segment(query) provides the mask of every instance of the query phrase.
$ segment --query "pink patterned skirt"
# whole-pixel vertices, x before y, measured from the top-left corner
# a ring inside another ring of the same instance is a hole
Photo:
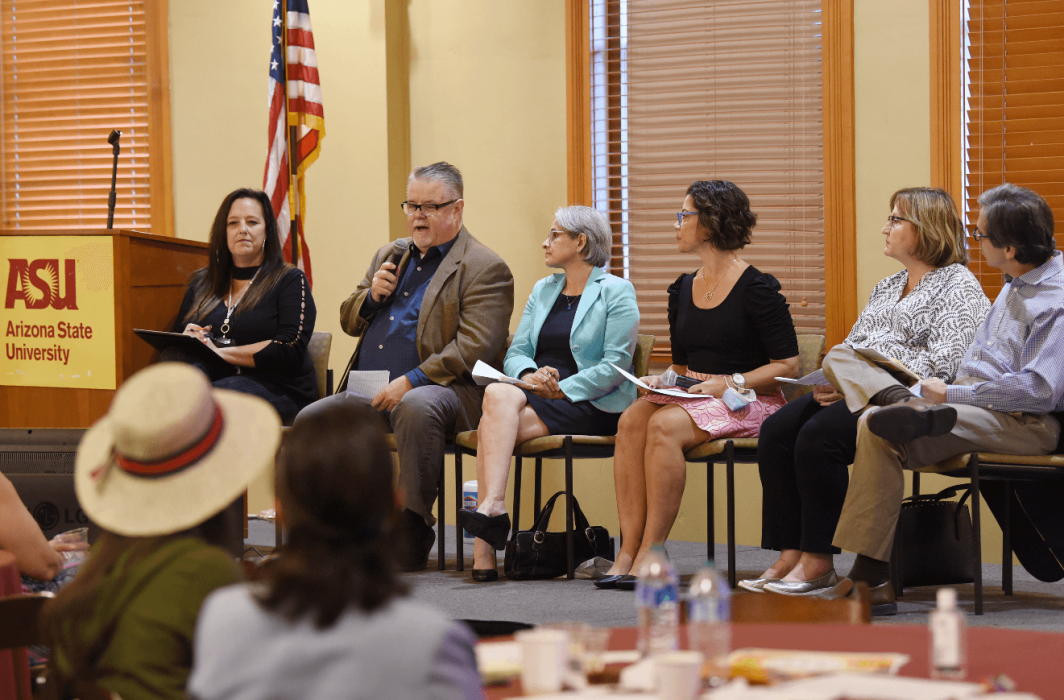
[[[781,408],[787,402],[779,388],[772,394],[758,394],[757,399],[742,410],[735,412],[731,411],[720,398],[702,397],[688,399],[653,393],[647,393],[639,399],[660,405],[677,404],[684,408],[698,427],[709,434],[709,440],[727,437],[757,437],[762,423],[769,416]],[[703,381],[715,375],[694,372],[689,370],[686,376]]]

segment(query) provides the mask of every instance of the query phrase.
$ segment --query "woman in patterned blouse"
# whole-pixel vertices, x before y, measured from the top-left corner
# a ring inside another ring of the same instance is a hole
[[[968,260],[963,223],[949,194],[939,189],[913,188],[900,190],[891,197],[892,211],[882,231],[886,238],[884,254],[904,264],[905,269],[879,282],[843,345],[853,348],[869,347],[898,360],[922,378],[937,377],[950,384],[990,305],[975,276],[965,267]],[[824,384],[779,410],[762,424],[759,442],[759,466],[763,490],[763,523],[762,548],[782,551],[778,559],[759,578],[740,581],[739,585],[747,590],[806,595],[838,583],[834,570],[832,541],[848,486],[848,465],[854,460],[858,419],[832,385]]]

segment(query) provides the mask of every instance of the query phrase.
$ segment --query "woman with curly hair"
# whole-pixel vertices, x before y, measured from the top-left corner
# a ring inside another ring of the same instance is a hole
[[[293,698],[483,698],[474,656],[472,631],[428,606],[406,598],[407,587],[399,578],[396,554],[397,513],[392,459],[380,415],[367,405],[335,403],[315,414],[312,420],[300,421],[284,436],[275,467],[279,514],[288,527],[288,538],[279,556],[264,566],[260,583],[227,588],[206,599],[197,624],[192,677],[189,682],[190,699]]]
[[[648,393],[626,410],[620,418],[614,460],[615,484],[623,546],[608,576],[596,582],[600,588],[634,587],[633,575],[651,546],[665,542],[678,512],[686,478],[685,452],[706,441],[728,436],[757,437],[761,422],[786,402],[774,377],[794,377],[798,370],[798,346],[793,323],[778,281],[738,258],[737,251],[748,245],[756,219],[745,193],[730,181],[698,181],[690,185],[676,224],[678,252],[696,254],[703,265],[693,273],[681,275],[667,291],[673,372],[697,381],[687,389],[691,399]],[[756,399],[744,406],[729,407],[722,398],[729,389],[739,392],[756,391]],[[642,378],[655,389],[664,387],[661,375]]]

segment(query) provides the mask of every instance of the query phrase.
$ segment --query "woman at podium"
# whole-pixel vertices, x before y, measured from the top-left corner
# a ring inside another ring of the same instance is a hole
[[[173,329],[200,340],[211,353],[192,353],[175,347],[164,352],[161,359],[192,363],[207,375],[215,387],[259,396],[275,407],[285,424],[290,424],[301,409],[318,398],[316,375],[307,348],[314,329],[316,310],[305,274],[283,259],[276,220],[268,196],[259,190],[239,189],[225,197],[211,226],[208,266],[193,273]]]

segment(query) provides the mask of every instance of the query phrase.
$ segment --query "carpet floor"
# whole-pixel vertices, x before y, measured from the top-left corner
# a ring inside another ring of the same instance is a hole
[[[456,550],[453,526],[446,527],[445,571],[437,571],[437,547],[433,548],[426,571],[403,575],[411,586],[413,597],[432,604],[454,619],[516,622],[529,624],[574,621],[603,626],[635,626],[636,616],[633,593],[613,590],[599,590],[588,580],[510,581],[502,575],[502,552],[499,556],[500,580],[490,583],[476,583],[471,580],[472,546],[465,546],[465,572],[456,571]],[[1013,595],[1005,596],[1001,588],[1001,565],[983,564],[984,615],[973,615],[973,588],[971,584],[957,586],[959,607],[968,613],[969,625],[1052,631],[1064,631],[1064,583],[1044,583],[1036,580],[1018,565],[1013,569]],[[908,588],[898,602],[897,616],[874,619],[875,624],[928,624],[928,614],[935,606],[935,587]],[[666,547],[684,585],[703,564],[707,553],[705,543],[669,541]],[[736,553],[737,578],[754,578],[775,561],[776,553],[749,546],[739,546]],[[266,549],[274,543],[273,523],[251,520],[247,545]],[[848,572],[854,555],[838,555],[834,561],[840,577]],[[726,546],[717,543],[715,550],[718,571],[724,571],[726,564]]]

